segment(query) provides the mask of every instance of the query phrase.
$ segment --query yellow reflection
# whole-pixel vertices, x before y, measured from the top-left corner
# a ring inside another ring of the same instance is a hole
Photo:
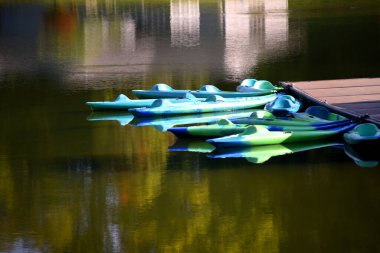
[[[160,132],[150,127],[121,127],[117,126],[116,128],[103,128],[95,129],[93,133],[93,150],[94,154],[105,155],[120,155],[124,156],[127,162],[125,170],[127,170],[121,174],[119,187],[120,199],[123,204],[130,203],[137,208],[144,208],[150,206],[153,200],[160,194],[163,174],[166,169],[167,165],[168,148],[173,141],[173,136]],[[119,140],[120,143],[115,145],[114,140]]]
[[[139,251],[143,251],[144,245],[148,245],[153,242],[158,246],[160,252],[183,252],[188,250],[197,248],[197,244],[207,238],[210,228],[212,215],[209,194],[209,182],[207,177],[202,177],[201,181],[194,182],[194,178],[189,177],[187,174],[183,174],[185,182],[180,182],[183,180],[178,180],[180,175],[176,173],[174,177],[170,176],[166,178],[166,191],[161,193],[161,201],[169,201],[165,206],[163,202],[152,210],[141,210],[141,215],[144,219],[135,224],[133,231],[133,236],[127,246],[133,245]],[[200,247],[205,246],[201,243]]]
[[[12,167],[10,164],[9,160],[4,156],[5,157],[1,157],[0,166],[0,199],[1,205],[8,211],[6,212],[12,213],[14,205],[15,195],[14,197],[15,191],[14,184],[11,172],[12,171]],[[2,230],[0,231],[4,231],[6,230]]]
[[[74,228],[73,223],[74,223],[73,218],[73,211],[68,207],[63,205],[59,205],[51,208],[44,214],[45,217],[44,222],[44,226],[43,230],[44,238],[56,249],[63,249],[67,244],[71,243],[74,238],[73,237]]]

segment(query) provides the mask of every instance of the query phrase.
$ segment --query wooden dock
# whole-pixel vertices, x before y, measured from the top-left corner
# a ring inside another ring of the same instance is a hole
[[[290,83],[281,82],[280,85],[286,88],[288,92],[312,103],[321,104],[327,106],[331,110],[349,117],[375,123],[380,125],[380,78],[361,78],[359,79],[327,80],[319,81],[294,82]]]

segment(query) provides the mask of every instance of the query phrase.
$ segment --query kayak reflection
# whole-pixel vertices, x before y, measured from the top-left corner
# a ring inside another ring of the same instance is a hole
[[[134,116],[131,114],[127,112],[94,112],[86,119],[89,121],[118,121],[120,125],[124,126],[128,124],[133,120]]]
[[[338,146],[342,146],[344,145],[338,142],[324,141],[314,141],[312,142],[304,142],[284,144],[280,144],[259,146],[254,146],[242,148],[219,148],[215,149],[212,153],[208,154],[208,157],[213,158],[246,158],[249,162],[256,163],[263,163],[267,161],[272,157],[285,155],[311,150],[329,147]]]

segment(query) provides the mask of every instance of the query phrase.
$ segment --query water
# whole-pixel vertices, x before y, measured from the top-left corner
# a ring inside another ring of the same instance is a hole
[[[46,2],[16,4],[11,1],[0,3],[0,252],[376,252],[380,250],[378,225],[380,209],[379,164],[355,163],[342,146],[334,146],[282,156],[267,157],[265,163],[257,164],[254,158],[212,159],[208,153],[167,151],[169,147],[190,147],[200,150],[196,143],[177,143],[171,134],[149,127],[123,126],[116,121],[89,121],[93,116],[84,101],[111,100],[121,93],[131,95],[131,89],[148,88],[159,82],[171,84],[176,88],[195,89],[205,83],[213,83],[226,90],[233,90],[238,82],[247,77],[269,80],[273,82],[364,77],[378,77],[380,73],[380,14],[380,1],[231,1],[171,1],[63,1],[54,3]],[[128,123],[129,115],[122,115]]]

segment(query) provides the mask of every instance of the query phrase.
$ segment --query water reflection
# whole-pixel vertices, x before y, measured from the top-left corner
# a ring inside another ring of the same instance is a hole
[[[35,5],[14,5],[4,4],[1,8],[1,34],[0,47],[11,50],[0,50],[1,71],[44,72],[49,73],[54,70],[59,74],[71,80],[84,80],[92,88],[104,88],[104,86],[92,86],[91,79],[100,83],[105,80],[115,80],[135,79],[146,87],[156,81],[171,83],[184,87],[195,84],[199,85],[200,80],[226,80],[239,81],[249,76],[276,81],[302,78],[308,81],[307,75],[317,79],[340,77],[348,77],[360,75],[376,76],[376,64],[367,57],[378,41],[373,32],[377,29],[378,23],[373,9],[363,8],[352,9],[349,13],[351,20],[351,33],[341,28],[340,19],[331,19],[329,12],[322,8],[320,12],[316,12],[317,17],[325,15],[330,19],[325,21],[338,28],[339,37],[334,35],[325,27],[325,23],[309,23],[305,13],[289,12],[290,8],[297,10],[306,8],[303,4],[294,0],[290,3],[286,0],[247,0],[243,1],[225,0],[216,0],[204,2],[196,0],[131,1],[125,2],[87,0],[83,2],[58,3]],[[325,69],[319,62],[324,62],[316,51],[324,51],[324,44],[318,43],[316,38],[322,29],[331,46],[329,50],[331,64],[340,66],[342,59],[347,68],[334,71]],[[340,47],[346,37],[362,39],[371,45],[367,47],[359,41],[345,47]],[[328,3],[328,8],[344,8],[353,3]],[[283,67],[282,62],[295,60],[296,68]],[[276,71],[281,68],[291,72],[287,76]],[[178,75],[185,76],[185,84],[178,82]],[[62,66],[69,67],[67,72],[62,73]],[[314,4],[319,8],[324,5],[318,2]],[[159,78],[155,76],[159,73],[166,73]],[[365,19],[357,18],[368,13]],[[370,4],[365,2],[362,6],[366,7]],[[308,48],[318,48],[308,52]],[[305,68],[313,69],[313,74]],[[272,71],[267,70],[270,63]],[[348,57],[350,51],[353,59]],[[364,26],[366,31],[359,29]],[[359,49],[356,54],[354,47]]]
[[[176,47],[192,47],[200,45],[200,9],[199,0],[171,0],[170,5],[170,17],[171,39],[171,46]]]
[[[209,147],[188,143],[174,143],[174,136],[149,127],[120,126],[117,122],[104,121],[90,122],[86,120],[90,112],[84,101],[108,100],[125,91],[150,87],[159,82],[174,84],[176,88],[199,88],[201,84],[239,80],[251,75],[261,79],[277,80],[316,79],[379,75],[378,9],[359,4],[359,8],[339,8],[345,3],[336,0],[308,3],[313,12],[292,11],[305,8],[305,1],[218,1],[175,0],[149,1],[64,1],[19,5],[9,1],[0,6],[0,252],[163,252],[167,251],[216,252],[306,252],[310,251],[327,252],[379,251],[378,239],[380,232],[376,220],[380,219],[379,166],[365,170],[358,167],[342,150],[334,149],[313,150],[288,156],[277,156],[258,166],[241,159],[209,159],[206,154],[191,152],[168,152],[167,148],[209,152]],[[125,125],[131,118],[127,115],[94,115],[92,119],[118,120]],[[377,161],[375,157],[355,157],[365,161]],[[352,7],[358,6],[358,1],[348,1]],[[362,0],[372,6],[377,6],[374,1]],[[331,7],[320,9],[325,4]]]
[[[288,28],[287,0],[263,1],[259,0],[239,1],[227,0],[225,3],[225,63],[228,73],[237,79],[249,75],[251,69],[255,67],[264,55],[270,54],[274,54],[278,57],[282,53],[286,53],[289,41],[288,40],[289,26]]]
[[[234,148],[219,148],[215,150],[207,156],[214,158],[246,158],[250,162],[258,164],[266,162],[273,157],[287,155],[299,152],[303,152],[316,149],[337,146],[335,147],[343,146],[343,144],[335,142],[324,141],[304,142],[300,142],[284,144],[267,145],[259,146],[246,147]]]
[[[153,70],[154,64],[173,65],[174,69],[178,68],[178,64],[184,64],[179,71],[184,72],[184,67],[191,67],[194,76],[203,75],[204,70],[221,73],[227,68],[227,75],[236,80],[247,77],[250,70],[256,66],[265,55],[278,55],[287,51],[289,35],[287,5],[287,0],[265,1],[260,0],[240,1],[213,1],[207,4],[196,0],[173,0],[164,4],[135,1],[121,4],[111,1],[102,2],[87,0],[83,4],[77,3],[48,5],[46,10],[41,7],[35,10],[20,6],[15,7],[17,11],[24,10],[33,14],[30,19],[35,23],[33,34],[40,34],[39,38],[27,37],[35,46],[31,47],[30,53],[39,52],[36,57],[28,55],[36,61],[45,61],[54,60],[77,63],[70,70],[77,78],[92,79],[102,79],[107,73],[122,75],[133,73],[142,75]],[[8,15],[3,20],[23,20],[24,16]],[[4,22],[2,32],[14,28],[12,23]],[[23,64],[16,67],[23,69],[31,69]],[[5,60],[5,67],[12,62]],[[2,10],[9,12],[10,7]],[[180,52],[177,48],[185,48]]]

